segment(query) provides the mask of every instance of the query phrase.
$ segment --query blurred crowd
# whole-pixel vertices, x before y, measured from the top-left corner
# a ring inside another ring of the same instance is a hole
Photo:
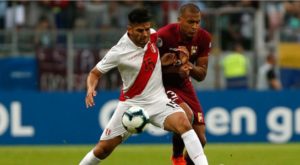
[[[192,1],[188,0],[172,1],[143,1],[125,0],[119,1],[97,0],[79,0],[75,1],[67,0],[48,0],[32,1],[28,0],[10,1],[0,1],[0,32],[0,44],[7,42],[4,38],[8,31],[23,31],[25,30],[34,31],[34,37],[27,37],[24,41],[25,44],[33,44],[37,47],[44,47],[48,48],[59,43],[66,43],[68,39],[66,35],[61,35],[57,32],[64,32],[80,30],[84,33],[75,33],[73,37],[74,42],[79,42],[82,44],[90,45],[101,42],[102,45],[107,42],[107,48],[111,47],[119,37],[117,34],[124,31],[127,25],[127,15],[130,10],[134,8],[143,6],[149,8],[154,18],[154,27],[157,29],[169,23],[177,21],[177,15],[179,7],[184,3],[193,2],[202,10],[203,18],[202,16],[201,26],[209,31],[213,35],[215,40],[213,47],[224,52],[234,53],[237,43],[247,52],[257,53],[254,33],[257,29],[257,23],[258,13],[261,12],[263,17],[263,32],[261,36],[267,48],[261,61],[252,60],[251,67],[257,67],[254,74],[258,74],[259,65],[263,65],[267,56],[273,53],[276,61],[276,48],[278,40],[287,41],[300,42],[300,1],[253,1],[249,0],[231,1]],[[112,74],[112,78],[106,78],[109,80],[110,88],[118,88],[120,81],[117,75]],[[97,35],[85,33],[95,31],[103,32],[105,36],[101,36],[93,40],[91,39]],[[26,37],[26,33],[20,33],[18,39],[22,39],[22,34]],[[102,54],[107,50],[101,50]],[[118,84],[112,85],[115,81]],[[14,39],[8,39],[9,42]],[[252,84],[251,87],[256,86]]]
[[[65,0],[51,0],[31,1],[27,0],[15,1],[4,1],[6,0],[0,2],[0,16],[1,24],[0,28],[27,27],[34,27],[39,21],[40,17],[47,17],[53,26],[54,27],[60,29],[71,29],[82,25],[84,21],[87,28],[124,27],[126,26],[126,19],[124,19],[130,9],[143,5],[151,10],[155,17],[155,22],[159,25],[163,25],[176,19],[176,12],[181,4],[189,2],[194,2],[203,10],[210,8],[214,8],[247,7],[258,9],[260,5],[259,1],[244,0],[238,1],[191,1],[187,0],[175,1],[141,1],[127,0],[117,1],[95,0],[79,0],[75,1]],[[282,20],[285,19],[287,24],[293,28],[297,28],[299,20],[299,2],[295,1],[282,1],[268,2],[266,1],[266,8],[269,19],[270,28],[274,28],[283,23]],[[245,22],[248,18],[243,18],[237,15],[236,20],[230,20],[230,23]],[[287,15],[287,18],[283,18]]]
[[[286,40],[300,40],[300,35],[293,35],[295,31],[299,34],[300,24],[300,2],[294,1],[282,1],[266,2],[248,0],[234,1],[191,1],[187,0],[175,1],[136,1],[130,0],[116,1],[94,0],[80,0],[76,1],[64,0],[51,0],[31,1],[27,0],[15,1],[0,1],[0,29],[4,30],[19,29],[35,29],[40,33],[45,31],[58,30],[91,29],[103,29],[120,28],[125,29],[127,24],[126,15],[133,7],[144,6],[150,9],[154,16],[155,27],[158,28],[168,23],[176,21],[178,8],[182,3],[193,2],[198,5],[204,14],[211,14],[211,12],[219,12],[214,9],[224,9],[228,11],[233,11],[234,8],[242,10],[242,12],[228,12],[220,18],[221,37],[221,44],[222,50],[227,50],[233,48],[234,43],[241,42],[246,50],[253,49],[253,32],[255,24],[254,19],[254,12],[245,9],[257,10],[261,9],[266,17],[265,28],[269,30],[265,36],[266,41],[273,41],[275,31],[280,27],[285,28],[284,33],[287,34],[282,37]],[[203,26],[212,33],[214,29],[214,21],[208,16],[203,22]],[[40,39],[46,44],[57,38],[45,37]],[[36,43],[39,40],[35,39]],[[214,11],[208,10],[213,9]]]

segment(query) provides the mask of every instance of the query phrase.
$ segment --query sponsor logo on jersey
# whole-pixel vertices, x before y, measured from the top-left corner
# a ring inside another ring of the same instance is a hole
[[[152,59],[153,58],[148,57],[150,58],[143,59],[145,60],[143,61],[145,65],[145,71],[150,71],[154,70],[155,66],[155,64]]]
[[[199,123],[203,123],[203,117],[202,113],[198,112],[198,121]]]
[[[198,47],[196,46],[191,46],[191,56],[196,55]]]

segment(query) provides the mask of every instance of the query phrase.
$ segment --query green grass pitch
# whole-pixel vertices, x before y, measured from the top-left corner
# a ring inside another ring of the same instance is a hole
[[[259,144],[255,143],[243,144],[237,144],[232,143],[228,144],[207,144],[205,151],[210,165],[300,165],[300,143],[282,144]],[[60,146],[0,146],[0,164],[5,165],[74,165],[78,164],[81,159],[93,146],[78,145],[62,145]],[[123,144],[114,151],[110,157],[105,160],[102,164],[109,165],[169,165],[171,164],[170,160],[171,146],[167,144],[165,145],[125,145]]]

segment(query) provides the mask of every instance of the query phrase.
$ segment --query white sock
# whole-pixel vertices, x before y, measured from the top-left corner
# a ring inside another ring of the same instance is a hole
[[[86,155],[81,161],[79,164],[80,165],[97,165],[100,161],[100,159],[95,156],[93,152],[93,150],[90,151],[90,152],[86,154]]]
[[[208,165],[208,162],[203,150],[202,146],[194,130],[189,130],[181,135],[181,136],[183,140],[187,151],[190,157],[194,163],[196,165]]]

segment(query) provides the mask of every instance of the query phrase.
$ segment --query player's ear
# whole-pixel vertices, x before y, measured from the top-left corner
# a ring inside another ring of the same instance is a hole
[[[130,34],[132,31],[132,27],[133,29],[132,25],[127,25],[127,30]]]
[[[179,22],[183,21],[183,17],[182,16],[178,16],[177,18],[178,22]]]

